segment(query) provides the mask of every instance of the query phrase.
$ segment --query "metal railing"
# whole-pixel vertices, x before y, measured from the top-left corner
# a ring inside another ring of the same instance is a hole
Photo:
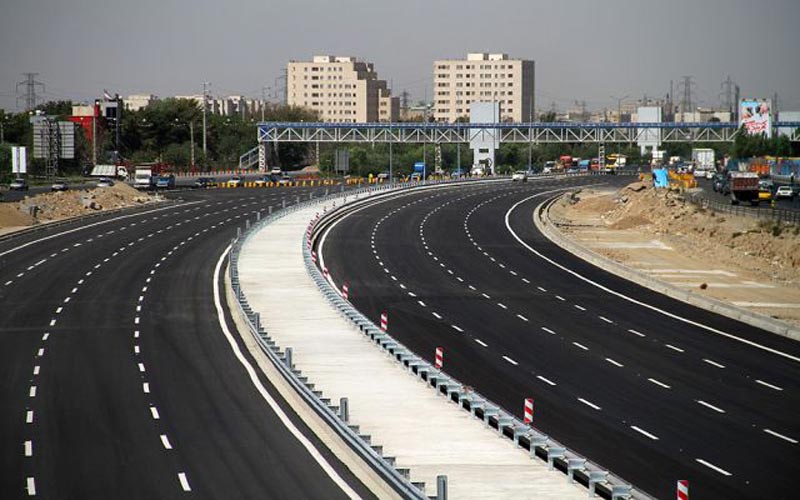
[[[800,224],[800,211],[781,209],[772,207],[768,208],[748,207],[748,206],[728,204],[706,198],[700,193],[691,193],[685,198],[690,202],[702,208],[742,216],[754,218],[761,220],[780,222],[787,222]]]
[[[341,400],[338,406],[323,396],[306,377],[302,377],[302,372],[294,367],[291,357],[291,348],[287,347],[281,349],[262,326],[259,312],[254,311],[248,302],[240,283],[238,266],[241,249],[248,239],[260,229],[298,210],[341,196],[341,193],[331,194],[329,190],[325,196],[315,199],[310,197],[308,201],[296,203],[273,213],[271,207],[267,216],[263,218],[257,212],[255,224],[251,225],[249,219],[245,223],[245,231],[237,230],[237,236],[233,240],[228,263],[231,287],[231,291],[236,298],[236,307],[246,322],[249,330],[261,349],[287,382],[302,398],[309,407],[353,450],[382,477],[390,487],[405,498],[420,499],[426,498],[420,486],[412,484],[402,470],[394,468],[391,459],[384,459],[379,452],[380,448],[371,446],[368,436],[363,436],[358,433],[358,427],[349,425],[346,408],[346,399]],[[369,192],[386,189],[382,187],[347,191],[356,198]]]
[[[312,243],[319,230],[353,208],[354,204],[348,204],[326,213],[317,221],[312,222],[309,239],[303,243],[303,256],[307,270],[328,301],[362,332],[399,362],[441,394],[475,417],[483,420],[486,425],[495,429],[501,435],[513,440],[520,447],[528,450],[531,458],[538,457],[547,462],[549,467],[566,473],[570,482],[577,481],[588,488],[590,496],[597,494],[613,499],[651,499],[652,497],[609,471],[593,463],[530,425],[523,423],[514,415],[467,386],[431,365],[379,328],[339,294],[313,260],[311,255]]]

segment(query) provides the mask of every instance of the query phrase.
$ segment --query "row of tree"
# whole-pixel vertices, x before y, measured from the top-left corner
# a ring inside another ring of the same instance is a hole
[[[108,152],[118,151],[121,158],[132,164],[148,162],[161,162],[172,165],[179,170],[192,168],[193,150],[195,168],[231,168],[238,165],[238,157],[256,145],[256,119],[206,114],[206,151],[203,151],[202,111],[194,100],[165,99],[140,110],[123,112],[119,127],[119,142],[111,124],[98,119],[98,163],[112,162]],[[284,143],[270,149],[270,161],[286,169],[290,169],[317,162],[317,152],[320,166],[324,171],[333,171],[336,150],[346,148],[349,152],[350,172],[358,176],[387,170],[391,167],[399,174],[408,174],[416,161],[425,161],[432,170],[437,149],[432,145],[398,144],[392,146],[391,159],[388,144],[351,145]],[[800,156],[800,144],[789,142],[787,137],[766,138],[739,133],[734,143],[667,143],[663,145],[667,156],[691,157],[691,148],[707,147],[715,150],[717,158],[725,156],[740,158],[769,155],[778,156]],[[562,155],[586,158],[598,156],[598,146],[594,144],[502,144],[496,156],[497,167],[502,171],[541,165]],[[5,143],[0,144],[0,172],[10,175],[10,144],[31,145],[32,132],[28,113],[9,114],[0,111]],[[60,162],[61,174],[79,173],[92,163],[91,145],[80,127],[76,127],[76,160]],[[442,144],[441,149],[441,166],[445,171],[472,166],[472,150],[464,145]],[[319,118],[310,111],[298,107],[276,106],[265,110],[264,120],[294,122],[315,121]],[[647,161],[634,144],[606,144],[606,153],[620,153],[626,155],[631,163],[643,163]],[[43,113],[65,119],[71,114],[72,103],[67,100],[43,104],[39,108]],[[36,174],[44,167],[36,159],[31,170]]]

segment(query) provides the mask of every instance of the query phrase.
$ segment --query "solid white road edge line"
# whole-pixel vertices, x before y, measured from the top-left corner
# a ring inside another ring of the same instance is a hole
[[[219,325],[238,361],[242,364],[254,386],[290,433],[294,436],[337,486],[350,498],[355,499],[360,497],[339,475],[309,440],[296,427],[262,384],[254,368],[244,356],[228,328],[225,318],[219,291],[220,273],[223,262],[231,250],[230,244],[222,253],[216,265],[213,278],[213,294],[215,307],[217,312]]]
[[[510,226],[510,214],[520,205],[545,193],[539,193],[516,202],[506,213],[505,218],[506,228],[519,243],[531,252],[552,265],[599,289],[609,293],[617,297],[679,321],[719,335],[788,359],[800,363],[800,358],[776,349],[771,348],[703,324],[664,310],[618,292],[590,279],[571,269],[545,256],[526,243]]]

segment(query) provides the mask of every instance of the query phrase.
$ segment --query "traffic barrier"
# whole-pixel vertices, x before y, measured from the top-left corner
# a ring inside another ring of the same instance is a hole
[[[441,370],[443,366],[443,348],[441,347],[437,347],[435,351],[435,368],[439,370]]]
[[[677,500],[689,500],[689,480],[677,480]]]
[[[327,267],[326,265],[323,269],[323,274],[326,280],[329,281],[330,281],[330,275]]]
[[[345,281],[342,287],[342,296],[345,300],[349,300],[349,283]]]
[[[533,419],[534,405],[533,398],[526,398],[524,402],[524,412],[523,423],[528,424],[532,423]]]
[[[381,332],[385,332],[384,333],[388,331],[388,315],[385,311],[381,313],[380,322],[380,328]]]
[[[311,255],[312,262],[316,264],[317,262],[317,256],[316,252],[312,250]]]

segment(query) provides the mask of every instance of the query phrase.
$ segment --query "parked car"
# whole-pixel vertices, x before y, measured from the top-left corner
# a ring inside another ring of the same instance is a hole
[[[527,172],[522,170],[517,170],[519,171],[515,171],[512,175],[512,181],[515,182],[519,181],[522,182],[526,182],[528,177]]]
[[[111,178],[107,177],[100,177],[96,183],[96,187],[100,188],[101,187],[111,187],[114,185],[114,181]]]
[[[235,176],[230,178],[227,182],[227,187],[231,188],[235,188],[240,187],[243,185],[243,180],[241,176]]]
[[[775,198],[780,199],[784,198],[792,200],[795,196],[795,192],[792,186],[784,185],[778,187],[775,193]]]
[[[69,188],[67,181],[64,179],[57,179],[51,186],[51,191],[67,191]]]
[[[167,174],[165,175],[161,175],[157,178],[156,183],[156,189],[174,189],[176,185],[175,182],[175,176],[171,174]]]
[[[9,185],[9,190],[23,191],[27,191],[29,188],[27,181],[23,178],[19,177],[12,181]]]
[[[196,188],[203,189],[210,187],[216,183],[215,179],[212,177],[200,177],[196,179],[196,180],[193,186]]]

